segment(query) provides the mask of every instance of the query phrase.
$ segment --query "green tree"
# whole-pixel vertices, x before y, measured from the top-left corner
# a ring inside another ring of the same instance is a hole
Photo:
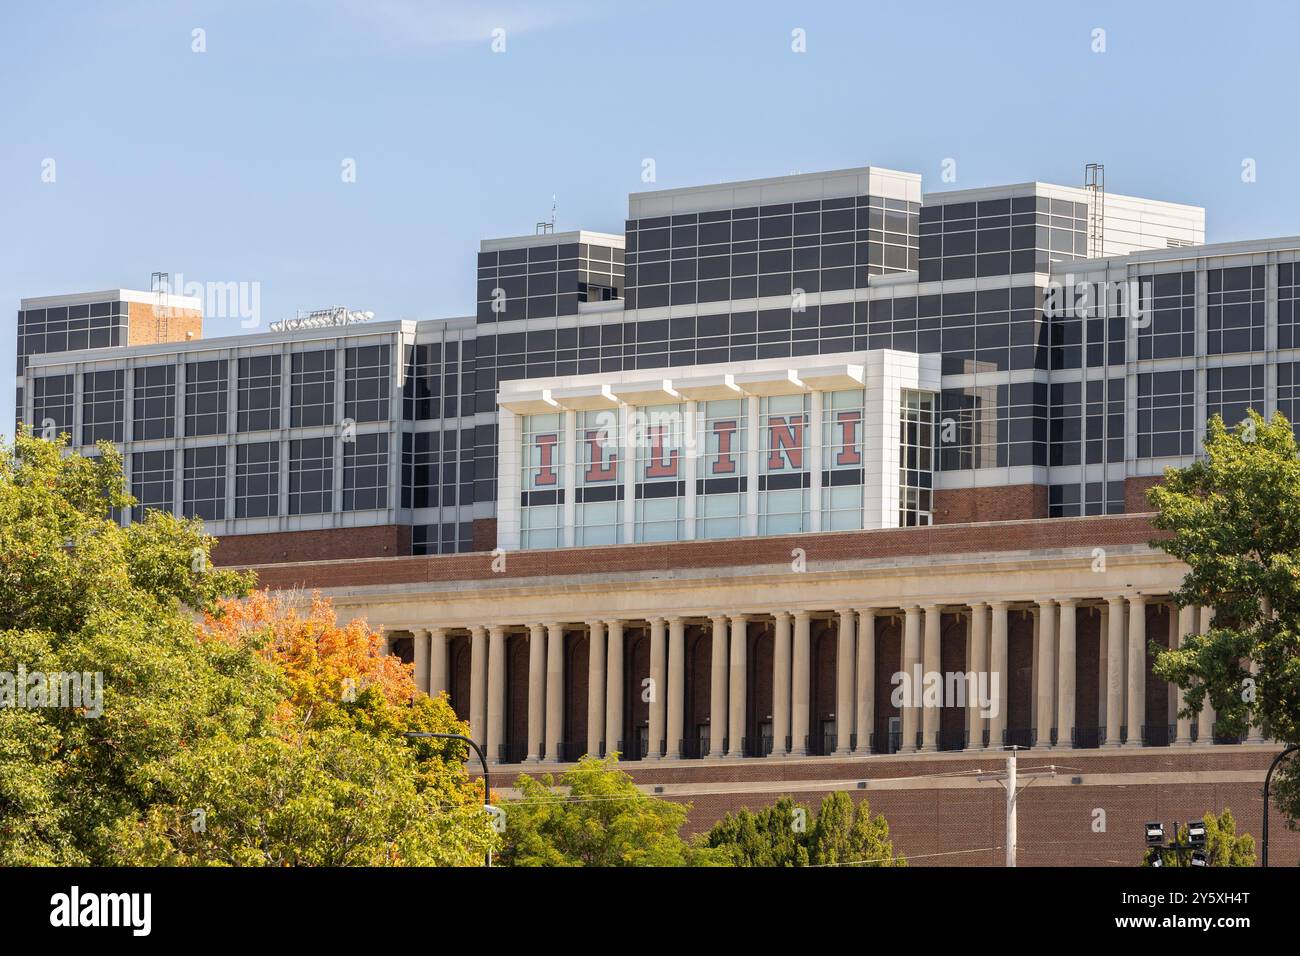
[[[1222,731],[1242,735],[1250,725],[1262,725],[1270,737],[1291,744],[1300,741],[1300,461],[1291,424],[1279,413],[1269,422],[1251,409],[1247,419],[1230,431],[1217,414],[1209,422],[1205,444],[1206,458],[1184,468],[1166,470],[1165,481],[1147,494],[1157,511],[1152,525],[1169,535],[1152,543],[1190,568],[1174,598],[1180,606],[1195,605],[1214,608],[1213,626],[1206,635],[1184,635],[1182,648],[1166,650],[1153,644],[1155,674],[1185,689],[1185,716],[1196,716],[1209,698]],[[1300,763],[1285,763],[1277,773],[1274,795],[1293,829],[1300,814]]]
[[[847,792],[837,791],[824,797],[814,822],[809,826],[809,809],[784,795],[771,806],[755,812],[745,809],[726,816],[710,830],[704,841],[705,845],[725,852],[735,866],[906,866],[906,859],[894,853],[887,822],[882,814],[872,817],[868,801],[864,798],[855,807]]]
[[[199,639],[195,616],[220,616],[248,593],[252,577],[210,567],[212,540],[199,522],[154,512],[123,529],[112,515],[135,504],[123,487],[120,457],[108,443],[93,458],[67,453],[66,438],[47,443],[23,432],[0,450],[0,865],[477,863],[493,837],[482,808],[466,808],[481,792],[447,753],[401,737],[402,728],[454,723],[444,702],[422,701],[400,706],[369,688],[341,706],[348,719],[323,720],[296,703],[300,679],[268,650],[274,628],[247,627],[229,640]],[[77,706],[40,706],[16,676],[73,674],[100,675],[102,698],[90,695]]]
[[[1256,859],[1254,838],[1248,834],[1237,836],[1235,820],[1230,810],[1226,808],[1218,816],[1208,811],[1203,818],[1206,829],[1206,845],[1204,850],[1207,865],[1213,867],[1254,867]],[[1152,848],[1144,855],[1142,866],[1150,867],[1158,856],[1163,867],[1191,866],[1191,855],[1185,852],[1181,858],[1175,851]],[[1186,844],[1188,837],[1187,827],[1179,827],[1177,841]]]
[[[514,783],[519,796],[502,804],[505,814],[504,842],[500,858],[502,866],[671,866],[725,864],[726,857],[708,849],[690,846],[679,834],[691,807],[642,793],[629,775],[618,769],[616,754],[602,760],[586,756],[557,780],[549,773],[536,778],[521,773]]]

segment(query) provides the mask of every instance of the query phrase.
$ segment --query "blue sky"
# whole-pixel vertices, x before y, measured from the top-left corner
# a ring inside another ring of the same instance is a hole
[[[1300,16],[1289,4],[1099,3],[676,2],[572,0],[467,4],[396,0],[67,2],[8,5],[0,42],[0,369],[13,370],[15,313],[20,297],[117,287],[146,288],[155,269],[203,282],[260,282],[263,324],[302,309],[342,304],[387,318],[428,318],[472,313],[476,243],[482,238],[530,233],[557,200],[557,227],[621,232],[627,192],[870,164],[921,172],[927,190],[1032,180],[1078,184],[1086,161],[1104,161],[1111,191],[1205,205],[1209,242],[1299,233],[1300,124],[1293,119],[1291,75]],[[0,428],[12,421],[13,388],[0,386]],[[239,331],[231,319],[207,322],[208,337]],[[791,30],[805,30],[807,52],[791,52]],[[957,182],[943,185],[939,168],[955,158]],[[1242,183],[1242,160],[1255,160],[1257,181]],[[655,160],[657,182],[640,181],[645,158]],[[356,182],[341,181],[346,158],[356,162]],[[505,52],[491,50],[495,28],[505,29]],[[207,52],[192,52],[195,29],[203,29]],[[1105,53],[1093,52],[1095,29],[1105,30]],[[54,159],[55,182],[41,182],[46,159]]]

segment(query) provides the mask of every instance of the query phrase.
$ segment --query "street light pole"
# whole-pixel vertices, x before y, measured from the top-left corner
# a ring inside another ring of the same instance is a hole
[[[1269,825],[1268,821],[1270,796],[1271,778],[1276,768],[1287,756],[1300,750],[1300,745],[1291,745],[1276,756],[1272,762],[1266,775],[1263,793],[1264,800],[1261,844],[1262,848],[1262,856],[1261,863],[1262,867],[1268,867]]]
[[[1017,867],[1017,807],[1020,776],[1017,765],[1017,746],[1008,746],[1006,770],[1002,772],[987,773],[977,772],[976,780],[983,782],[996,782],[1003,786],[1007,793],[1006,810],[1006,824],[1005,867]],[[1031,784],[1040,777],[1055,777],[1055,768],[1052,764],[1044,767],[1031,767],[1027,773],[1023,775]]]
[[[416,738],[430,738],[459,740],[469,745],[479,757],[482,766],[484,789],[484,808],[487,813],[491,814],[490,793],[490,782],[487,762],[483,751],[477,743],[467,736],[453,733],[443,733],[410,731],[403,734],[404,736]],[[486,854],[486,866],[491,867],[493,862],[490,848]]]

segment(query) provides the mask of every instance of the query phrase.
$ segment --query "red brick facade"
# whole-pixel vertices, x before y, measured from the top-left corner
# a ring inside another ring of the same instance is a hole
[[[378,542],[393,548],[386,553],[403,554],[399,527],[227,537],[214,559],[222,565],[256,565],[261,585],[273,588],[324,588],[405,583],[432,583],[487,579],[519,579],[589,573],[644,572],[678,569],[789,564],[793,549],[802,549],[809,563],[896,557],[941,556],[973,552],[992,553],[1033,549],[1078,548],[1100,545],[1144,544],[1156,536],[1145,517],[1128,515],[823,533],[745,539],[741,548],[733,539],[510,552],[501,571],[494,571],[491,554],[392,557],[340,562],[338,558],[363,558],[367,553],[367,531],[384,530]],[[242,538],[270,539],[232,548],[226,546]],[[301,545],[289,543],[289,536],[304,535]]]
[[[935,524],[946,524],[1034,519],[1048,517],[1048,489],[1046,485],[1020,485],[959,489],[942,489],[934,491],[933,516]]]
[[[403,524],[366,527],[280,532],[222,536],[213,552],[212,561],[220,566],[268,565],[309,561],[337,561],[384,556],[409,556],[411,548],[411,528]]]
[[[970,783],[970,770],[1001,770],[1006,754],[992,751],[985,754],[936,755],[930,758],[904,757],[828,758],[713,762],[680,761],[654,764],[627,762],[621,765],[641,786],[664,785],[664,797],[692,804],[684,833],[703,832],[728,812],[766,807],[783,794],[814,808],[831,789],[846,790],[855,802],[866,797],[873,812],[886,815],[895,849],[913,865],[1002,866],[1006,795],[997,783]],[[1018,864],[1024,866],[1136,866],[1144,855],[1143,824],[1157,819],[1167,824],[1201,818],[1206,811],[1233,810],[1239,833],[1251,833],[1259,846],[1262,777],[1277,748],[1223,747],[1122,750],[1061,750],[1021,753],[1020,770],[1055,764],[1057,774],[1023,790],[1018,801]],[[1300,833],[1291,831],[1273,813],[1270,830],[1270,864],[1292,866],[1300,862]],[[498,768],[493,787],[510,787],[519,768]]]
[[[1148,501],[1146,495],[1148,490],[1163,481],[1163,476],[1141,476],[1125,478],[1125,512],[1129,514],[1146,514],[1151,513],[1155,510]]]

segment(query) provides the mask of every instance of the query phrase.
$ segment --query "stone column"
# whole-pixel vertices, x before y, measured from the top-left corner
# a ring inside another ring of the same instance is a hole
[[[1117,747],[1121,745],[1122,736],[1121,732],[1124,724],[1124,693],[1125,633],[1124,622],[1125,600],[1122,596],[1107,597],[1107,671],[1105,676],[1106,692],[1106,735],[1104,747]]]
[[[588,656],[587,754],[594,757],[603,756],[602,747],[605,713],[605,656],[606,648],[605,627],[602,621],[589,621]]]
[[[791,718],[792,754],[805,757],[808,753],[808,742],[810,711],[810,669],[811,665],[810,612],[800,610],[794,613],[794,636],[792,662]]]
[[[1051,730],[1055,713],[1055,692],[1056,670],[1055,666],[1056,634],[1056,605],[1052,599],[1044,599],[1037,602],[1039,607],[1039,628],[1037,665],[1036,750],[1051,747]]]
[[[482,747],[486,747],[488,682],[488,642],[486,629],[481,626],[471,626],[471,656],[470,719],[472,739]],[[497,760],[497,754],[488,752],[488,760]]]
[[[1143,732],[1145,721],[1146,642],[1146,615],[1145,611],[1146,597],[1138,592],[1129,597],[1128,657],[1127,672],[1128,681],[1127,708],[1127,726],[1128,732],[1127,747],[1144,747]]]
[[[505,736],[506,672],[505,637],[504,627],[494,624],[489,630],[490,637],[488,675],[487,734],[487,751],[490,761],[501,761]]]
[[[1198,717],[1198,745],[1205,746],[1214,746],[1214,723],[1216,719],[1216,713],[1207,693],[1203,700],[1203,705]],[[1213,617],[1213,609],[1208,607],[1201,607],[1199,614],[1199,633],[1203,635],[1208,634],[1211,629]]]
[[[857,738],[855,752],[861,754],[871,754],[871,736],[874,731],[875,699],[875,609],[867,608],[859,610],[857,642],[855,729]]]
[[[1008,719],[1009,672],[1008,667],[1008,603],[1004,601],[990,602],[991,616],[990,661],[990,687],[996,681],[996,702],[989,720],[989,747],[996,749],[1002,747]]]
[[[1074,746],[1073,735],[1076,722],[1076,633],[1077,601],[1072,598],[1062,598],[1059,603],[1059,644],[1057,690],[1057,747],[1070,748]]]
[[[1176,684],[1170,686],[1175,695],[1176,719],[1176,745],[1189,747],[1192,743],[1192,718],[1183,716],[1183,711],[1186,704],[1184,690]],[[1196,634],[1198,606],[1190,605],[1178,609],[1178,629],[1175,647],[1181,647],[1187,635]]]
[[[984,749],[983,737],[984,723],[982,715],[982,705],[978,689],[982,680],[987,681],[984,685],[990,689],[989,697],[992,698],[992,682],[984,676],[989,672],[988,651],[988,606],[981,602],[975,602],[970,607],[969,648],[970,671],[976,676],[976,687],[968,686],[967,729],[967,740],[966,749]],[[995,706],[995,700],[991,699],[989,703]]]
[[[728,659],[727,620],[723,615],[712,616],[710,711],[710,757],[723,757],[725,748],[724,744],[727,728],[727,663]]]
[[[619,620],[606,621],[607,633],[605,724],[605,745],[607,754],[622,750],[624,746],[623,740],[624,694],[624,645],[623,622]]]
[[[847,756],[852,752],[851,735],[854,730],[855,638],[855,615],[851,609],[842,609],[838,612],[837,645],[836,747],[834,753],[838,756]]]
[[[665,654],[665,619],[653,617],[650,621],[650,661],[651,695],[649,703],[649,752],[646,759],[656,760],[662,758],[664,751],[666,693]]]
[[[527,761],[534,762],[542,760],[545,748],[546,680],[546,661],[545,628],[541,623],[529,624],[529,659],[527,727]]]
[[[435,697],[449,689],[448,678],[448,644],[446,628],[435,627],[430,630],[430,695]]]
[[[905,617],[902,663],[908,695],[904,695],[901,717],[902,737],[900,752],[913,753],[917,751],[917,734],[923,688],[918,680],[921,660],[921,607],[913,606],[906,608]]]
[[[685,685],[685,656],[684,621],[677,616],[669,620],[666,733],[667,756],[675,759],[683,756]]]
[[[786,611],[775,611],[773,662],[773,747],[770,756],[784,756],[788,753],[787,740],[790,734],[791,698],[791,614]]]
[[[417,629],[413,631],[414,659],[414,675],[416,686],[418,691],[428,694],[430,685],[430,638],[428,629]]]
[[[924,629],[923,673],[920,692],[924,693],[925,680],[930,679],[930,675],[939,675],[941,664],[941,647],[940,642],[942,611],[939,605],[925,605],[924,610],[925,615]],[[930,752],[938,749],[937,737],[940,724],[940,705],[923,705],[922,717],[923,743],[921,751]],[[942,682],[938,690],[942,694]]]
[[[732,615],[731,619],[728,744],[728,756],[739,758],[744,756],[744,740],[746,728],[747,688],[747,617],[743,615]]]
[[[546,624],[547,634],[546,703],[545,739],[546,759],[553,762],[562,760],[561,745],[563,739],[563,667],[564,639],[563,624],[550,622]]]

